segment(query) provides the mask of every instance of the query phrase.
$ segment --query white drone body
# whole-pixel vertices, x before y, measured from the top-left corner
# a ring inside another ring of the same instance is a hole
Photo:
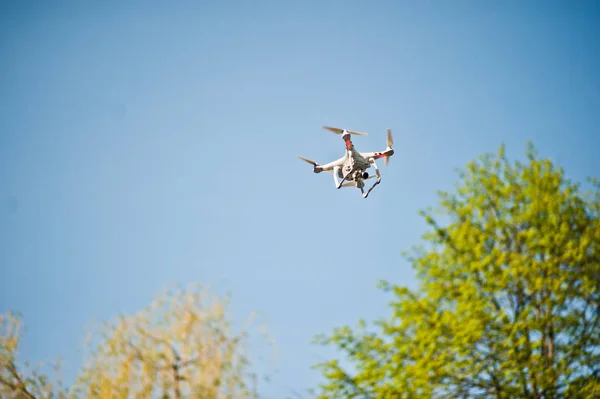
[[[377,159],[384,158],[384,164],[387,165],[390,156],[394,155],[394,150],[392,149],[393,141],[391,133],[391,129],[387,129],[387,137],[386,150],[379,152],[358,152],[355,148],[351,140],[351,135],[368,136],[365,133],[325,126],[323,128],[341,136],[346,145],[346,152],[344,156],[332,162],[322,165],[304,157],[298,156],[301,159],[313,165],[315,174],[325,171],[333,174],[334,181],[337,188],[352,186],[359,188],[364,198],[366,198],[376,185],[380,183],[381,179],[381,175],[376,162]],[[364,188],[364,181],[376,177],[378,179],[369,190],[365,193]],[[365,171],[374,165],[376,175],[371,176]]]

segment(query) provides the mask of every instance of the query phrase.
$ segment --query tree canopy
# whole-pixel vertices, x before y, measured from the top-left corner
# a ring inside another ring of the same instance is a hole
[[[51,399],[55,398],[66,399],[66,392],[60,384],[53,384],[46,374],[40,371],[42,364],[35,368],[29,367],[29,364],[20,365],[18,359],[19,346],[23,333],[23,321],[17,314],[12,313],[0,314],[0,398],[15,399]],[[60,364],[55,363],[55,370]]]
[[[380,287],[392,293],[391,314],[370,326],[362,319],[354,329],[347,326],[336,328],[331,334],[318,336],[317,343],[336,346],[346,358],[318,364],[326,381],[319,387],[319,398],[421,398],[425,397],[550,398],[600,398],[600,183],[590,178],[592,190],[586,193],[549,159],[543,159],[529,142],[525,161],[508,161],[503,144],[496,153],[484,154],[468,164],[453,192],[439,192],[439,207],[421,211],[430,229],[423,237],[424,243],[406,254],[421,284],[415,289],[383,282]]]
[[[144,309],[134,314],[121,315],[115,321],[103,323],[103,328],[93,331],[88,344],[91,350],[74,384],[67,389],[52,385],[49,378],[36,370],[30,371],[19,366],[17,351],[22,334],[22,320],[14,315],[9,314],[0,318],[4,322],[0,331],[0,397],[18,399],[51,399],[108,398],[112,399],[145,398],[177,399],[181,398],[240,399],[257,397],[258,376],[254,373],[247,345],[252,319],[236,333],[228,309],[229,298],[220,296],[202,287],[191,286],[185,289],[176,288],[166,291],[156,298]]]

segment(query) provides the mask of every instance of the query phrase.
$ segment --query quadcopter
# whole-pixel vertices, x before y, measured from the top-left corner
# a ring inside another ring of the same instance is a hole
[[[395,152],[392,148],[393,142],[391,129],[387,128],[387,136],[386,149],[381,152],[358,152],[355,148],[351,140],[351,135],[367,136],[366,133],[326,126],[323,126],[323,128],[341,136],[345,143],[346,151],[344,156],[332,162],[322,165],[303,157],[297,156],[302,160],[312,165],[314,173],[319,173],[324,171],[333,174],[334,181],[337,189],[343,187],[354,186],[360,189],[363,197],[366,198],[374,188],[377,185],[381,182],[381,175],[376,160],[384,157],[384,164],[387,166],[389,159]],[[365,184],[365,180],[377,177],[376,181],[366,193],[364,190]],[[372,164],[374,166],[376,174],[370,176],[366,169],[369,169]]]

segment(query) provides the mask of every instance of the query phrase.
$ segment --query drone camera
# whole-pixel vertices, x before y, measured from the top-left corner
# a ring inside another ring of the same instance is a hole
[[[362,175],[363,180],[364,179],[367,179],[369,176],[368,172],[364,172]]]

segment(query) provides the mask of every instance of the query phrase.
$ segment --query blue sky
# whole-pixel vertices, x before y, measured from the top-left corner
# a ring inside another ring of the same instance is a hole
[[[241,319],[253,309],[262,312],[279,347],[278,371],[271,383],[262,386],[265,397],[276,398],[316,385],[320,376],[309,367],[332,352],[309,344],[314,335],[340,325],[385,315],[388,298],[374,287],[380,278],[414,286],[413,273],[399,253],[418,243],[425,228],[417,210],[436,203],[436,189],[449,189],[458,178],[454,171],[482,152],[493,151],[504,141],[510,158],[523,156],[526,140],[532,140],[541,154],[559,162],[577,181],[599,172],[600,77],[600,3],[592,1],[566,2],[398,1],[324,1],[295,2],[180,2],[169,6],[155,2],[58,2],[3,5],[0,21],[0,126],[0,311],[12,309],[23,313],[27,327],[22,354],[31,360],[64,357],[68,379],[77,368],[87,323],[138,310],[169,283],[202,282],[233,293],[235,318]],[[316,175],[296,154],[324,163],[343,155],[343,140],[321,128],[323,124],[369,132],[353,141],[362,152],[385,148],[385,128],[393,128],[396,150],[381,183],[365,201],[356,189],[335,190],[330,174]]]

